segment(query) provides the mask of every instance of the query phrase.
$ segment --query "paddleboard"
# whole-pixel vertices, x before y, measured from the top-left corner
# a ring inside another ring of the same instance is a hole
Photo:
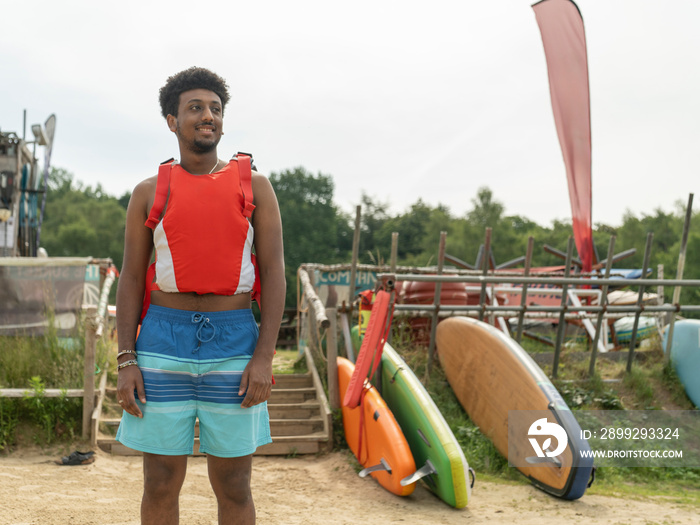
[[[673,337],[670,357],[679,379],[683,385],[688,396],[695,405],[700,408],[700,320],[681,320],[674,323]],[[666,352],[668,340],[668,330],[664,334],[663,348]]]
[[[413,475],[416,469],[412,453],[397,421],[377,390],[368,382],[365,384],[360,405],[353,408],[342,405],[343,424],[347,443],[355,456],[364,468],[360,473],[360,476],[372,475],[382,487],[399,496],[407,496],[415,490],[415,482],[406,482],[402,485],[402,480]],[[339,389],[341,398],[347,390],[355,367],[350,361],[342,357],[337,357]]]
[[[632,342],[631,341],[635,317],[633,316],[628,316],[616,320],[613,325],[618,345]],[[637,343],[644,339],[652,336],[656,330],[656,320],[651,317],[639,317],[636,336]]]
[[[416,464],[419,469],[413,479],[423,479],[427,487],[441,499],[455,508],[464,508],[470,499],[471,489],[469,474],[470,470],[463,452],[455,437],[435,403],[413,372],[393,348],[387,342],[383,349],[381,365],[381,383],[382,395],[401,427],[412,452]]]
[[[587,441],[581,438],[581,429],[565,402],[545,374],[521,347],[512,339],[492,326],[472,318],[454,317],[443,320],[437,327],[437,341],[438,355],[446,376],[458,399],[472,420],[503,455],[539,488],[553,495],[566,499],[579,499],[584,493],[592,474],[593,462],[591,458],[581,458],[580,451],[591,451]],[[557,453],[561,439],[554,433],[558,447],[550,450],[540,427],[535,428],[536,421],[528,421],[531,411],[541,411],[546,417],[545,427],[549,429],[554,422],[565,430],[567,443],[566,449],[555,457],[548,457],[548,453]],[[539,452],[529,438],[538,440]],[[516,411],[509,419],[509,411]],[[509,449],[509,430],[511,437]]]

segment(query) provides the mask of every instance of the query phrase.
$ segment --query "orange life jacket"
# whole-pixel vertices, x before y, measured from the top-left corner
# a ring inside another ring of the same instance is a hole
[[[252,248],[254,231],[249,221],[254,211],[251,166],[251,156],[239,153],[221,170],[211,174],[191,175],[172,159],[160,164],[154,201],[145,225],[154,230],[154,242],[157,260],[148,268],[142,315],[143,319],[148,308],[151,291],[211,293],[223,295],[252,292],[253,299],[259,301],[259,277]]]

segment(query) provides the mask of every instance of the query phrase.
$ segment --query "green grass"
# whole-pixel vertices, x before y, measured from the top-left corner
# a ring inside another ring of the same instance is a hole
[[[27,391],[23,398],[0,398],[0,451],[9,451],[18,446],[27,444],[44,445],[75,440],[80,433],[82,426],[82,398],[69,398],[64,395],[57,397],[45,397],[45,389],[83,389],[84,377],[84,335],[81,331],[70,338],[59,338],[54,329],[50,327],[43,336],[0,336],[0,388],[21,388]],[[98,368],[104,368],[108,353],[106,345],[101,342],[97,345],[96,363]]]
[[[280,349],[278,348],[274,357],[273,358],[273,374],[288,374],[303,373],[307,371],[306,364],[304,356],[299,354],[298,350],[294,349]]]
[[[64,346],[64,341],[51,334],[44,336],[31,337],[9,336],[0,336],[0,385],[4,388],[20,388],[29,387],[28,382],[31,377],[40,376],[47,388],[81,388],[83,383],[84,343],[82,338],[78,339],[79,343],[75,345]]]

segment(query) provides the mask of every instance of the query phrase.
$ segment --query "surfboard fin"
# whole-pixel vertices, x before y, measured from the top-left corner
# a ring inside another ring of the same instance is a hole
[[[438,473],[433,464],[427,459],[425,465],[412,474],[401,480],[400,483],[401,486],[406,486],[416,482],[422,478],[431,474]]]
[[[532,456],[525,458],[526,462],[531,464],[552,463],[561,469],[563,463],[556,457],[542,457]]]
[[[359,476],[363,478],[373,472],[381,471],[385,471],[391,474],[392,472],[390,465],[386,462],[384,458],[381,458],[379,464],[366,468],[359,472]]]

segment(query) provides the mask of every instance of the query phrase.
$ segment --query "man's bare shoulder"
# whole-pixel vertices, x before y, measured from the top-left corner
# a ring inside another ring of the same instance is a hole
[[[253,195],[254,202],[257,207],[264,206],[269,203],[277,206],[275,191],[268,177],[256,171],[252,171],[252,177]]]
[[[254,170],[251,170],[252,180],[253,185],[262,185],[271,187],[271,184],[267,176]]]
[[[132,193],[147,191],[146,192],[155,190],[157,183],[157,175],[155,175],[150,177],[143,180],[136,185]]]
[[[130,203],[134,203],[134,205],[139,205],[139,207],[150,209],[153,201],[157,184],[157,175],[145,179],[136,185],[132,193]]]

